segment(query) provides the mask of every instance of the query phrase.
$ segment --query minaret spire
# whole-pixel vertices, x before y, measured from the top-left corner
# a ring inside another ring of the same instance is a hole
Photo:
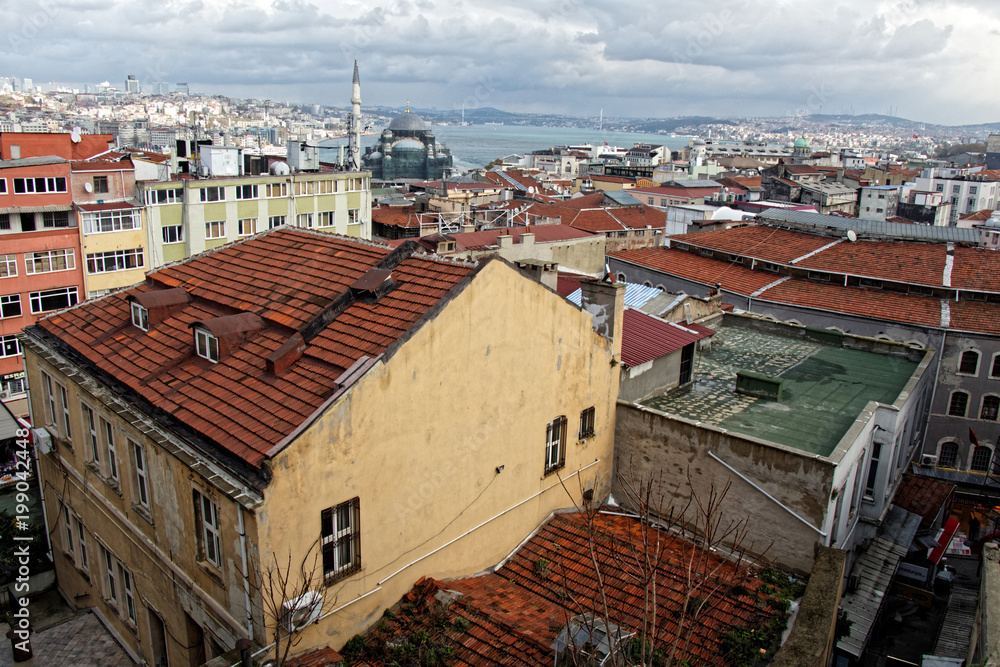
[[[359,68],[355,57],[353,75],[352,96],[351,100],[352,108],[352,112],[349,121],[349,166],[352,171],[359,171],[361,167],[361,102]]]

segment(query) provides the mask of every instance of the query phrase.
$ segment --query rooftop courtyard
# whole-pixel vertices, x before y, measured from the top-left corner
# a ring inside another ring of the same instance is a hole
[[[738,326],[723,325],[712,339],[711,348],[701,353],[694,369],[693,384],[643,401],[643,405],[667,413],[822,456],[829,456],[869,402],[894,403],[917,368],[919,363],[903,358],[766,333]],[[782,386],[780,401],[735,393],[737,371],[747,371],[780,378]]]

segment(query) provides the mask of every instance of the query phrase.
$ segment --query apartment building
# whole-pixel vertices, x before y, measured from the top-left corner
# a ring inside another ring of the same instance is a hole
[[[915,190],[921,192],[942,193],[951,203],[951,225],[956,224],[960,216],[982,210],[996,210],[1000,204],[1000,174],[993,172],[976,171],[950,168],[945,169],[927,168],[922,171],[920,176],[915,179]]]

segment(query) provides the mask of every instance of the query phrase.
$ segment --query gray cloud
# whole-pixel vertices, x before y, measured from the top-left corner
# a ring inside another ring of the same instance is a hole
[[[982,55],[1000,28],[994,0],[830,0],[819,13],[812,4],[789,0],[676,0],[651,4],[628,0],[507,0],[500,2],[407,0],[312,2],[305,0],[43,0],[35,4],[0,2],[0,75],[25,75],[37,81],[122,81],[129,72],[145,80],[187,81],[198,91],[346,105],[353,57],[360,59],[365,103],[455,108],[472,98],[480,105],[517,110],[595,115],[603,107],[606,115],[775,114],[817,107],[814,90],[823,89],[823,111],[884,112],[891,103],[913,119],[952,123],[994,121],[1000,93],[984,82],[1000,79],[1000,62]]]

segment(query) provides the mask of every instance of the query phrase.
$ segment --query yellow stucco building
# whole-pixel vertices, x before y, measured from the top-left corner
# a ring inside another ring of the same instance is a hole
[[[45,496],[60,587],[69,598],[101,615],[135,656],[154,664],[165,654],[172,665],[202,664],[246,637],[264,648],[294,628],[295,653],[326,645],[336,648],[371,623],[423,576],[442,578],[478,573],[498,565],[554,511],[606,496],[610,488],[623,292],[621,284],[586,283],[581,309],[497,257],[476,265],[420,254],[412,241],[396,248],[286,227],[151,273],[144,284],[51,316],[25,332],[25,348]],[[270,571],[306,562],[315,578],[306,592],[297,573],[283,596],[262,582]]]

